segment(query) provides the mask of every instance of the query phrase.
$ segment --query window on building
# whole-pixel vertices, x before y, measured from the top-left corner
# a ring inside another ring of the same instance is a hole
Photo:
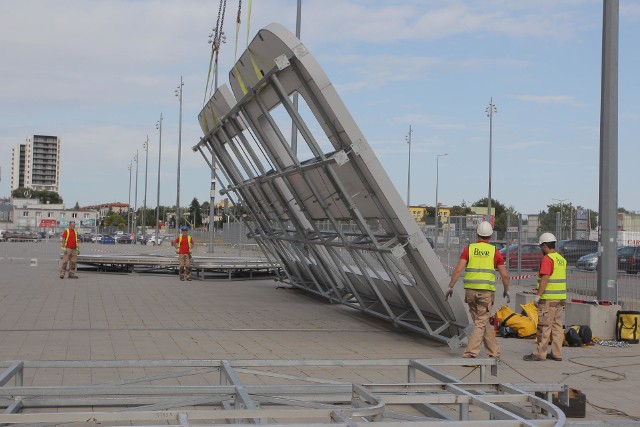
[[[88,213],[84,213],[84,217],[85,219],[89,219],[90,218],[90,214]]]
[[[48,212],[47,214],[47,218],[52,218],[53,216],[52,212]]]
[[[78,214],[74,212],[74,213],[71,214],[71,217],[75,219],[76,219]]]
[[[23,213],[23,217],[27,217],[29,216],[29,212],[28,211],[24,211]]]
[[[37,217],[41,217],[41,213],[40,211],[36,211],[35,216]]]
[[[60,216],[60,218],[65,218],[65,213],[61,213]]]

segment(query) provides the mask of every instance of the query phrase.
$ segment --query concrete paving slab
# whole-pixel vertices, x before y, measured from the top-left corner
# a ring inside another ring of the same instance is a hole
[[[452,351],[446,346],[364,315],[341,305],[330,304],[296,290],[287,289],[270,280],[180,282],[176,276],[133,274],[129,275],[79,271],[79,280],[59,279],[57,259],[44,254],[36,266],[0,259],[0,360],[119,360],[142,359],[341,359],[429,358],[460,357],[463,349]],[[591,347],[585,348],[564,348],[564,361],[524,362],[521,357],[535,348],[532,340],[499,338],[503,355],[497,380],[503,382],[565,383],[585,393],[588,400],[586,421],[629,422],[640,419],[640,395],[636,392],[640,379],[640,345],[633,345],[628,348]],[[290,375],[328,376],[362,382],[382,382],[398,374],[384,369],[372,371],[336,369],[327,367],[305,367],[291,370]],[[75,372],[65,370],[63,375],[59,371],[39,372],[39,380],[49,385],[113,381],[113,376],[96,370]],[[210,382],[200,377],[189,379],[166,379],[167,384]],[[455,377],[462,378],[473,372],[474,368],[448,368]],[[123,379],[132,374],[143,376],[149,372],[133,370],[122,372]],[[273,381],[265,376],[262,380],[266,385]],[[475,371],[468,380],[478,380]]]

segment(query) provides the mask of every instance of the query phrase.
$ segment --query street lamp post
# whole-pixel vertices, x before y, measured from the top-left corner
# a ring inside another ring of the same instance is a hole
[[[497,113],[497,109],[491,98],[489,106],[485,110],[490,121],[489,149],[489,167],[488,190],[488,205],[487,216],[486,220],[491,223],[491,195],[492,173],[492,122],[493,114]]]
[[[138,150],[136,150],[136,154],[134,158],[134,160],[136,163],[136,170],[135,191],[134,210],[133,229],[135,238],[137,241],[137,203],[138,181],[138,171],[139,159]],[[134,245],[136,243],[135,239],[134,241]]]
[[[439,157],[443,157],[448,155],[448,153],[443,153],[445,154],[438,154],[437,156],[436,169],[436,189],[435,212],[435,234],[434,243],[438,244],[437,243],[438,231],[439,220],[438,215],[438,196],[439,174]]]
[[[132,172],[132,161],[130,161],[130,165],[128,166],[129,174],[129,188],[128,205],[127,226],[127,234],[130,235],[130,229],[131,211],[130,207],[131,197],[131,192]]]
[[[143,143],[143,147],[146,153],[145,164],[145,179],[144,200],[142,218],[142,233],[143,237],[146,237],[146,227],[147,221],[146,217],[147,199],[147,188],[148,166],[148,161],[149,141],[148,134],[147,136],[147,140]]]
[[[159,230],[160,208],[160,185],[161,157],[162,135],[162,122],[163,118],[161,113],[159,121],[156,123],[156,127],[159,131],[159,143],[158,166],[157,193],[156,223],[156,231],[155,242],[157,246],[159,243]]]
[[[559,225],[557,229],[557,235],[558,233],[557,239],[558,241],[562,240],[562,212],[563,202],[569,199],[553,199],[551,200],[558,201],[560,205],[559,218]]]
[[[410,189],[411,167],[411,154],[412,130],[411,126],[410,124],[408,135],[406,136],[406,140],[408,144],[409,148],[408,151],[408,173],[407,182],[408,180],[407,187],[407,207],[410,208]]]
[[[179,131],[178,152],[177,181],[176,218],[176,233],[179,234],[180,222],[180,175],[181,153],[181,145],[182,123],[182,115],[183,85],[182,75],[181,77],[180,84],[175,91],[175,96],[178,97],[180,106],[179,113]]]

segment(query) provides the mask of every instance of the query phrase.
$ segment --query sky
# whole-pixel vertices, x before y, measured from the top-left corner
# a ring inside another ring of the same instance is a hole
[[[600,102],[603,0],[539,0],[526,2],[499,0],[302,0],[301,40],[323,67],[404,200],[407,196],[409,145],[406,140],[411,125],[411,204],[434,205],[437,181],[438,201],[446,206],[470,204],[488,195],[490,144],[492,198],[522,214],[534,214],[560,202],[597,210],[599,201]],[[201,204],[209,199],[210,171],[201,156],[190,149],[203,136],[196,118],[205,101],[211,49],[207,38],[216,24],[219,2],[199,0],[0,0],[0,197],[10,196],[11,148],[34,133],[61,137],[61,195],[68,207],[126,201],[138,206],[156,207],[160,162],[160,204],[174,206],[177,199],[178,147],[180,151],[180,204],[187,207],[195,196]],[[619,34],[618,205],[630,211],[640,211],[637,177],[640,127],[640,1],[620,0]],[[258,30],[274,21],[295,32],[296,0],[253,0],[249,17],[247,0],[242,2],[241,21],[236,45],[237,1],[228,0],[224,23],[226,43],[221,46],[218,84],[227,83],[229,70]],[[183,78],[182,133],[180,137],[180,104],[174,92]],[[159,152],[160,135],[155,125],[163,114],[161,158]],[[490,121],[485,112],[491,101],[498,109]],[[128,171],[137,150],[141,162]],[[149,139],[148,161],[143,145]]]

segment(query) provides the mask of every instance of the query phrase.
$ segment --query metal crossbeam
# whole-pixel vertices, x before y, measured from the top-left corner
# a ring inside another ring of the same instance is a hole
[[[245,218],[252,237],[283,266],[284,280],[294,286],[336,302],[340,302],[457,348],[471,328],[461,299],[444,300],[444,289],[449,281],[447,273],[403,203],[400,196],[324,72],[301,42],[280,25],[272,24],[258,32],[229,74],[230,87],[220,86],[198,116],[204,136],[192,149],[201,153],[210,168],[209,156],[214,155],[222,173],[217,177],[223,185],[220,192],[234,198],[249,214]],[[302,138],[295,152],[282,129],[283,115],[288,127],[291,122]],[[294,94],[299,94],[305,109],[297,110],[289,98]],[[346,223],[353,227],[350,231],[343,230]]]

